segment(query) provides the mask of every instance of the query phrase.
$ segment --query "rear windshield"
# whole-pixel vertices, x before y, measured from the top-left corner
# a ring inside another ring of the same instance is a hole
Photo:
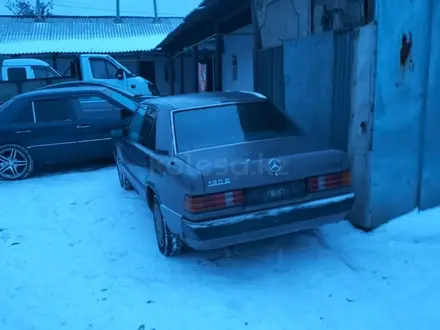
[[[302,134],[298,127],[296,127],[294,123],[269,101],[260,101],[255,102],[218,106],[200,109],[178,111],[174,113],[174,127],[178,152],[184,152],[192,150],[253,141],[270,139],[291,136],[298,136]]]

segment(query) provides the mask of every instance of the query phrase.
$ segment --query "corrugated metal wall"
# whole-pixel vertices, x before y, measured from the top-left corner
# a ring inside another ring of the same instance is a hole
[[[264,49],[259,52],[258,59],[257,91],[258,92],[264,95],[273,101],[275,105],[284,110],[285,108],[285,97],[284,74],[284,57],[283,46]]]
[[[332,31],[319,34],[290,40],[284,42],[284,83],[286,92],[285,99],[285,111],[294,119],[307,135],[312,136],[319,140],[330,143],[332,134],[334,69],[334,35]]]
[[[334,33],[334,73],[333,96],[332,129],[331,137],[333,146],[341,150],[347,151],[348,147],[348,140],[351,110],[351,86],[354,52],[353,33],[359,33],[353,30],[346,31],[338,31]]]

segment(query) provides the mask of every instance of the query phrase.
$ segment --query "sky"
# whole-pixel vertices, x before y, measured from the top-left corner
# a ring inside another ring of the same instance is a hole
[[[53,13],[57,15],[88,16],[110,16],[115,15],[116,7],[116,0],[54,0],[54,6]],[[185,16],[193,9],[198,6],[201,0],[157,0],[159,16]],[[121,15],[126,16],[154,16],[154,11],[153,0],[120,0]],[[11,14],[4,6],[6,0],[0,0],[0,15],[6,15]]]

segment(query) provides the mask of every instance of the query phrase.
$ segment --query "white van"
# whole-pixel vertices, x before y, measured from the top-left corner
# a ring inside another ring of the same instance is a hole
[[[93,54],[81,55],[77,58],[76,65],[78,75],[77,80],[106,83],[137,95],[146,96],[158,95],[159,93],[155,85],[151,82],[143,78],[132,73],[124,66],[109,55]],[[47,82],[43,81],[39,86],[60,82],[65,78],[72,81],[72,77],[64,77],[47,63],[41,60],[29,58],[21,58],[19,59],[5,59],[0,62],[1,68],[1,81],[6,82],[19,82],[36,79],[49,79]]]

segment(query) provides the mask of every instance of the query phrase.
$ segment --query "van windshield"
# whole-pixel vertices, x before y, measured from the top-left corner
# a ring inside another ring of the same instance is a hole
[[[178,152],[184,152],[199,149],[246,142],[271,139],[290,136],[298,136],[302,135],[301,130],[294,124],[292,120],[288,117],[271,102],[267,100],[228,105],[216,106],[199,109],[179,111],[174,112],[174,127]]]

